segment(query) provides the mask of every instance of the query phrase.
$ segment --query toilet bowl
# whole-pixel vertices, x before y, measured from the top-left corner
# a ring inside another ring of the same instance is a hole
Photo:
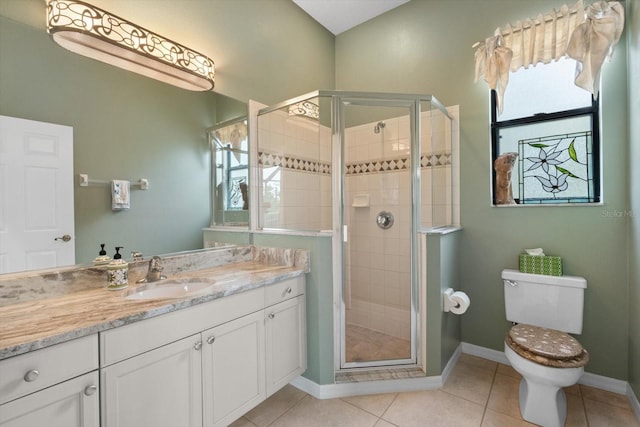
[[[546,427],[560,427],[564,426],[567,411],[566,398],[563,388],[576,384],[584,372],[584,366],[589,362],[589,355],[574,338],[559,331],[519,324],[510,329],[505,340],[505,354],[511,365],[522,377],[519,389],[519,399],[521,415],[527,421]],[[519,342],[512,337],[525,335],[525,339]],[[539,336],[533,336],[537,331]]]
[[[584,372],[584,366],[589,362],[589,354],[575,338],[566,332],[581,334],[583,315],[583,294],[586,287],[586,279],[570,276],[554,277],[523,273],[512,270],[503,270],[503,274],[507,320],[515,323],[508,332],[505,338],[505,354],[511,365],[522,377],[519,388],[519,400],[521,415],[524,420],[545,427],[563,427],[566,419],[567,409],[566,397],[563,388],[576,384]]]

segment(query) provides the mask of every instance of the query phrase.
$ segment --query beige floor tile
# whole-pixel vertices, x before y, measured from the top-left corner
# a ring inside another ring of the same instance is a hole
[[[252,423],[247,419],[243,417],[240,418],[228,426],[231,427],[256,427],[256,425]]]
[[[497,373],[504,375],[507,375],[516,378],[521,378],[521,376],[514,368],[509,365],[507,365],[499,363],[497,369]]]
[[[483,406],[444,392],[440,390],[427,391],[400,393],[383,416],[384,420],[402,427],[423,427],[427,425],[431,427],[449,427],[453,426],[460,427],[479,427],[484,410]]]
[[[460,361],[454,368],[448,378],[443,388],[444,391],[482,405],[486,405],[490,392],[493,380],[495,370],[495,366],[491,369],[487,369],[476,364],[472,364]]]
[[[624,408],[631,409],[629,401],[626,395],[620,394],[615,393],[600,389],[583,385],[579,385],[581,392],[584,399],[593,400]]]
[[[388,408],[396,397],[397,393],[390,393],[386,394],[381,394],[361,396],[354,396],[341,399],[364,410],[376,416],[380,417]]]
[[[294,406],[303,398],[308,394],[290,385],[288,385],[283,388],[271,396],[265,401],[250,411],[244,416],[255,425],[259,427],[266,427],[283,414]]]
[[[379,419],[377,423],[376,422],[375,427],[397,427],[396,425],[388,422],[383,419]]]
[[[461,363],[472,365],[476,367],[486,369],[495,372],[498,363],[496,362],[485,359],[475,356],[463,353],[460,357],[458,361],[459,365]]]
[[[411,346],[410,341],[402,339],[373,330],[354,325],[347,325],[346,330],[346,356],[348,361],[358,362],[380,360],[392,360],[396,359],[409,358]]]
[[[298,404],[275,421],[270,427],[347,427],[371,427],[375,425],[379,418],[339,399],[318,400],[311,396],[305,396]]]
[[[565,423],[565,427],[584,427],[588,425],[585,410],[583,403],[582,397],[577,393],[573,390],[565,389],[565,393],[567,401],[567,417]]]
[[[505,414],[500,413],[487,409],[486,413],[485,413],[481,427],[524,427],[537,426],[534,424],[532,424],[520,419],[513,418]]]
[[[581,396],[580,385],[578,384],[572,385],[574,386],[564,388],[564,390],[567,395],[570,394]]]
[[[495,377],[487,405],[487,408],[500,413],[505,414],[517,419],[522,419],[520,414],[519,403],[519,387],[520,379],[507,375],[500,374],[496,373]]]
[[[598,401],[588,399],[584,398],[584,403],[589,427],[640,427],[640,423],[631,409],[624,408],[616,405],[613,405]]]

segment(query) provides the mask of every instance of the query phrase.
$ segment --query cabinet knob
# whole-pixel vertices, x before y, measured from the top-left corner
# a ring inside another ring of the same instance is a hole
[[[291,287],[287,287],[286,291],[285,292],[286,294],[290,294],[292,293],[292,289]]]
[[[268,318],[270,319],[274,319],[275,317],[275,313],[272,312],[268,314]]]
[[[85,386],[84,393],[87,396],[91,396],[95,394],[97,390],[97,386],[95,385],[90,385],[86,387]]]
[[[206,341],[207,341],[208,344],[213,344],[216,338],[214,337],[216,336],[209,336]]]
[[[194,344],[194,349],[197,351],[201,350],[202,346],[202,342],[200,341]]]
[[[27,372],[24,376],[24,380],[27,382],[31,382],[35,381],[38,377],[39,375],[39,371],[34,369]]]

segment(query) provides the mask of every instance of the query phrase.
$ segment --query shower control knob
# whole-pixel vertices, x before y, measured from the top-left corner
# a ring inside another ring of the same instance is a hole
[[[376,219],[376,222],[378,226],[382,229],[389,229],[394,223],[394,218],[392,213],[387,211],[381,211],[378,215]]]

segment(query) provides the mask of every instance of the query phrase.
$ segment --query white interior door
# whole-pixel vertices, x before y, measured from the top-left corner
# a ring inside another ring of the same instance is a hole
[[[73,173],[73,127],[0,116],[0,273],[5,273],[63,266],[75,264]]]

